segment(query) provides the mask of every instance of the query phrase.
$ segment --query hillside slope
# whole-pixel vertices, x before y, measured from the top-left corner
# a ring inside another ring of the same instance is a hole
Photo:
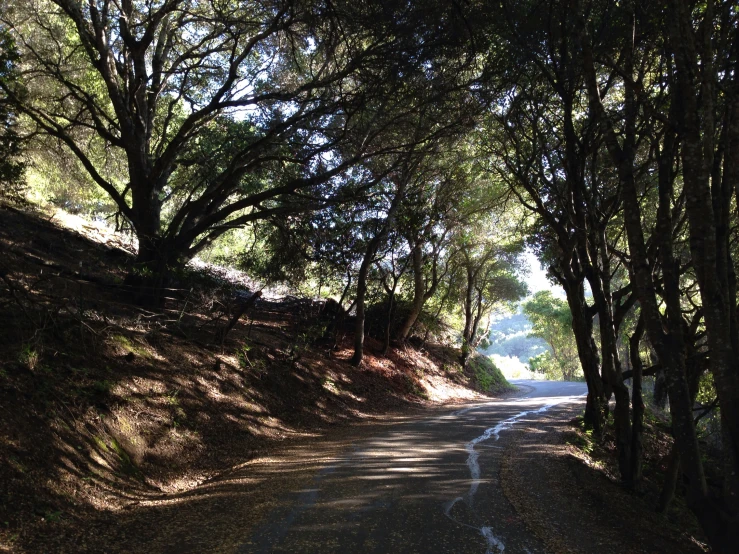
[[[532,329],[532,325],[527,316],[521,312],[513,314],[499,319],[491,324],[489,337],[490,346],[484,351],[486,355],[497,355],[503,357],[517,358],[523,364],[528,364],[529,359],[549,349],[548,345],[541,339],[529,336]]]
[[[223,330],[236,305],[250,294],[243,285],[200,271],[184,272],[167,292],[165,308],[156,313],[130,305],[123,279],[131,254],[91,227],[71,231],[44,217],[0,205],[0,365],[0,551],[64,551],[82,527],[136,503],[186,491],[272,449],[285,440],[324,433],[338,424],[401,410],[501,393],[509,388],[498,371],[483,358],[474,359],[466,373],[459,371],[454,350],[434,345],[419,351],[409,344],[391,350],[387,358],[376,355],[377,342],[368,337],[366,361],[361,369],[350,367],[349,328],[339,333],[337,349],[319,341],[325,326],[321,302],[291,297],[258,301],[223,340]]]

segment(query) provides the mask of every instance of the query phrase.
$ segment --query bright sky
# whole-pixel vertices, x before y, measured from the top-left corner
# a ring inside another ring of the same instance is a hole
[[[532,251],[527,250],[522,257],[529,268],[529,274],[525,280],[531,295],[542,290],[550,290],[555,297],[565,298],[564,290],[559,286],[551,284],[546,275],[546,271],[542,268],[540,263]]]

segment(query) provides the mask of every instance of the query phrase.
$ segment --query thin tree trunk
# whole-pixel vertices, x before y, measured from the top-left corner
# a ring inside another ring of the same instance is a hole
[[[357,279],[356,312],[356,322],[354,334],[354,353],[350,363],[355,366],[361,365],[363,357],[363,350],[365,330],[365,298],[367,287],[367,276],[377,250],[384,234],[385,226],[382,231],[372,238],[369,243],[363,259]]]
[[[356,321],[354,337],[354,353],[350,361],[352,365],[357,366],[361,364],[363,357],[365,314],[365,299],[367,287],[367,278],[371,264],[381,243],[394,223],[395,217],[404,193],[406,181],[402,180],[398,185],[383,225],[376,235],[369,241],[367,249],[359,271],[357,282],[356,313]]]
[[[411,330],[422,310],[425,302],[425,286],[423,276],[423,257],[422,246],[419,241],[412,245],[411,258],[412,256],[412,266],[414,281],[414,294],[410,312],[402,324],[398,332],[398,339],[402,340],[406,340]]]
[[[604,276],[600,279],[594,279],[590,281],[598,310],[601,341],[601,349],[602,377],[608,382],[609,386],[615,397],[614,421],[618,456],[619,470],[622,481],[630,485],[633,479],[631,462],[632,456],[631,450],[632,434],[629,406],[629,391],[623,381],[620,365],[617,358],[617,352],[615,328],[613,324],[608,285],[608,277]],[[604,272],[607,276],[610,272],[608,264],[603,260]]]
[[[669,456],[668,468],[667,470],[658,502],[657,511],[662,514],[666,514],[674,496],[679,475],[680,475],[680,458],[677,443],[673,443]]]
[[[394,273],[390,276],[393,281],[392,288],[386,289],[388,293],[388,309],[384,335],[382,349],[382,356],[386,356],[389,350],[391,338],[391,329],[394,318],[395,308],[395,299],[397,287],[400,279],[405,271],[405,265],[401,270],[399,275],[397,277]]]
[[[583,282],[572,277],[568,278],[560,274],[556,273],[560,282],[565,290],[568,304],[572,315],[572,327],[576,342],[579,358],[588,388],[584,418],[585,424],[592,428],[598,437],[602,434],[604,417],[605,399],[603,384],[600,376],[598,352],[592,334],[593,321],[585,300]]]
[[[389,350],[391,337],[391,328],[393,320],[394,310],[394,299],[395,293],[394,290],[390,297],[386,323],[381,353],[383,357],[387,356]]]
[[[460,359],[460,365],[465,368],[470,355],[470,336],[473,324],[473,298],[475,274],[469,264],[466,269],[467,275],[467,280],[464,301],[464,309],[465,323],[462,338],[462,345]]]
[[[643,366],[640,355],[640,343],[644,330],[644,320],[640,317],[635,330],[629,341],[632,372],[632,415],[633,419],[632,426],[631,465],[631,477],[633,486],[638,486],[643,476],[642,472],[643,458],[643,420],[645,408],[642,395],[642,380]]]

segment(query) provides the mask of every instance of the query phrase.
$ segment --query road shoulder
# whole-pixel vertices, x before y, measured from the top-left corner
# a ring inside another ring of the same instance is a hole
[[[501,484],[505,495],[526,523],[527,527],[554,552],[595,552],[604,553],[643,552],[696,553],[704,551],[698,545],[689,541],[681,530],[659,515],[637,495],[630,493],[573,455],[571,446],[566,443],[571,432],[571,421],[579,412],[581,406],[567,405],[551,410],[526,427],[518,428],[501,462]]]

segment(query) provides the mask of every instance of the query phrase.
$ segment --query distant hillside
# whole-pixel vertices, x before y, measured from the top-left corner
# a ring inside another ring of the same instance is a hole
[[[491,345],[481,352],[489,356],[494,355],[505,357],[516,358],[523,364],[527,364],[530,358],[539,354],[549,348],[542,339],[527,337],[533,325],[523,313],[519,312],[494,322],[491,326],[490,339]]]

